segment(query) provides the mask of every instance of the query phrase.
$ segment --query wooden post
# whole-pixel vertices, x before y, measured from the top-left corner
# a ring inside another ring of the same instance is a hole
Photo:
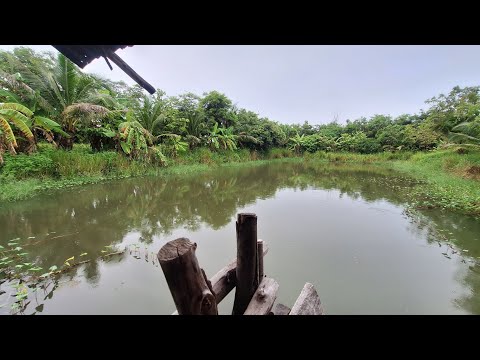
[[[263,240],[259,239],[257,242],[257,250],[258,267],[258,271],[259,281],[257,282],[261,283],[263,279],[264,275],[264,263],[263,256],[259,255],[258,254],[263,254]]]
[[[237,261],[236,276],[237,282],[233,310],[232,315],[242,315],[245,311],[254,293],[258,286],[258,274],[257,251],[257,218],[255,214],[249,213],[238,214],[236,225],[237,243]]]
[[[258,287],[246,309],[243,315],[268,315],[270,312],[276,299],[279,286],[275,280],[271,278],[264,278]]]
[[[312,284],[306,283],[291,310],[289,315],[322,315],[324,312],[324,310],[317,292]]]
[[[290,313],[291,309],[288,307],[280,303],[277,303],[273,312],[273,315],[287,315]]]
[[[218,313],[216,300],[210,283],[206,277],[204,271],[200,268],[195,253],[197,245],[186,238],[180,238],[169,242],[162,247],[157,255],[160,264],[164,274],[178,312],[181,315],[217,315]]]

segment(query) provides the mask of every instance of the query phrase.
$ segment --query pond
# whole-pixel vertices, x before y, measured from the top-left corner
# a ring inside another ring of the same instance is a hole
[[[198,243],[197,256],[209,278],[236,256],[235,221],[238,212],[254,212],[258,218],[258,237],[268,243],[269,252],[265,259],[265,273],[280,284],[277,301],[291,307],[306,281],[315,285],[327,314],[480,314],[480,220],[439,210],[410,211],[405,198],[417,183],[392,171],[372,166],[337,165],[281,161],[272,163],[220,168],[195,174],[127,179],[51,192],[25,201],[0,205],[0,245],[7,249],[21,248],[24,263],[42,267],[40,274],[50,267],[66,268],[65,263],[86,261],[34,290],[28,287],[23,314],[171,314],[175,308],[163,274],[154,256],[166,242],[182,236]],[[0,288],[0,314],[10,314],[16,291],[4,278]],[[220,314],[228,314],[232,311],[233,291],[219,306]],[[126,249],[119,255],[99,257]]]

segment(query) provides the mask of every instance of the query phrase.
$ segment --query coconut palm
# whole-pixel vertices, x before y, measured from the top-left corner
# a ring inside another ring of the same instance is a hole
[[[103,116],[108,113],[108,109],[100,104],[111,106],[114,102],[111,96],[104,92],[99,92],[103,87],[101,79],[81,72],[78,67],[69,60],[62,54],[58,54],[56,61],[51,68],[39,65],[35,69],[24,64],[12,57],[9,61],[16,62],[13,67],[19,71],[14,75],[0,72],[0,84],[14,93],[30,99],[34,98],[36,103],[48,116],[62,124],[63,129],[69,136],[60,136],[59,145],[67,150],[72,148],[76,130],[76,124],[85,123],[73,114],[86,116],[87,121],[100,120],[99,114]]]
[[[452,130],[449,135],[450,142],[451,141],[459,143],[463,143],[480,144],[480,118],[477,117],[476,119],[470,122],[464,122],[459,124],[452,128]]]

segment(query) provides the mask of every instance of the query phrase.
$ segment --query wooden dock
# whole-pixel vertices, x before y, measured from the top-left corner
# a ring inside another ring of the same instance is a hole
[[[235,288],[235,297],[232,315],[322,315],[324,311],[317,292],[312,284],[306,283],[297,299],[291,308],[279,303],[273,308],[277,295],[279,284],[272,278],[267,277],[264,273],[263,257],[268,253],[268,247],[263,241],[257,239],[257,215],[250,213],[240,213],[237,218],[236,226],[237,244],[237,258],[223,268],[209,280],[199,264],[195,252],[198,245],[185,238],[180,238],[169,242],[162,247],[157,255],[159,261],[177,309],[174,314],[187,315],[218,315],[217,305]]]

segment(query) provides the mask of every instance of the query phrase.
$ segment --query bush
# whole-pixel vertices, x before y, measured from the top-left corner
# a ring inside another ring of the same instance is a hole
[[[31,177],[54,177],[58,176],[57,169],[53,160],[46,156],[38,153],[31,155],[19,154],[15,156],[6,155],[4,165],[1,169],[0,175],[5,178],[18,179],[23,179]]]

